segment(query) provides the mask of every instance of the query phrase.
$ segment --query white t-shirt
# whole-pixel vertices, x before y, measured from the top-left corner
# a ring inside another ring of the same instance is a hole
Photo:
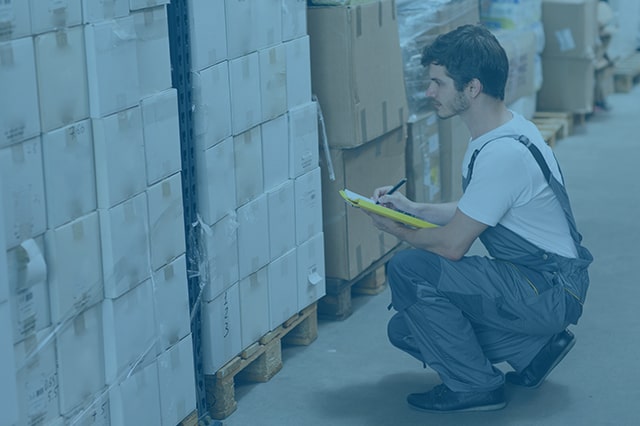
[[[541,249],[567,257],[578,257],[562,207],[547,183],[537,162],[526,146],[511,137],[502,137],[488,143],[480,152],[476,158],[472,173],[472,178],[458,204],[458,208],[466,215],[489,226],[500,224],[524,238]],[[513,118],[505,124],[478,138],[470,141],[462,165],[462,174],[466,178],[469,162],[474,151],[482,147],[486,142],[499,136],[524,135],[541,151],[552,173],[559,182],[563,183],[559,169],[551,149],[544,141],[535,125],[520,115],[512,111]]]

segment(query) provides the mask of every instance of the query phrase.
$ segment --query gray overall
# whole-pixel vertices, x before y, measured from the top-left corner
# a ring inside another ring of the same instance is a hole
[[[506,361],[518,372],[525,368],[551,337],[579,319],[589,283],[587,268],[593,259],[588,250],[582,246],[565,188],[552,174],[539,150],[525,136],[510,136],[528,147],[563,208],[579,257],[572,259],[544,251],[501,225],[488,228],[479,237],[493,259],[482,256],[467,256],[458,261],[452,261],[425,250],[411,249],[398,252],[387,264],[387,275],[392,294],[392,305],[398,311],[388,322],[388,335],[391,343],[429,366],[438,373],[442,381],[453,391],[490,391],[504,384],[504,374],[493,364]],[[464,190],[471,180],[475,158],[486,144],[473,153],[463,185]]]

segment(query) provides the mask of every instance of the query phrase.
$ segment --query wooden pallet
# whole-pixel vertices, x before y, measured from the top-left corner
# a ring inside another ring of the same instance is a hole
[[[614,69],[614,89],[616,93],[628,93],[639,80],[640,82],[640,52],[636,52],[628,57],[617,62]]]
[[[328,277],[326,280],[326,295],[318,301],[318,314],[320,318],[331,320],[343,320],[350,316],[352,312],[352,294],[357,294],[374,295],[383,291],[386,287],[386,262],[400,249],[407,246],[400,244],[371,265],[352,280],[346,280]]]
[[[545,140],[549,146],[554,147],[557,141],[566,137],[573,133],[574,128],[585,123],[586,117],[584,113],[544,111],[537,111],[534,115],[532,120],[536,125],[542,134]]]
[[[198,414],[197,410],[194,410],[193,412],[180,422],[177,426],[198,426],[199,422]]]
[[[282,344],[297,345],[310,345],[317,337],[317,303],[314,303],[289,319],[275,330],[271,331],[226,364],[213,375],[205,375],[205,388],[207,404],[210,417],[221,420],[227,417],[237,409],[237,403],[235,397],[235,385],[236,379],[247,382],[268,382],[282,367]]]

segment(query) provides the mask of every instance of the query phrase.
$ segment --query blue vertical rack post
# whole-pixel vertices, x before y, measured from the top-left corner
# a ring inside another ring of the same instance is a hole
[[[196,172],[191,91],[191,71],[189,27],[188,0],[172,0],[167,6],[168,25],[172,71],[172,85],[177,90],[181,148],[183,200],[185,229],[186,235],[186,254],[188,275],[189,301],[191,313],[191,328],[193,347],[197,405],[198,415],[202,416],[207,413],[201,338],[201,315],[199,297],[200,290],[198,265],[199,241],[197,229],[191,225],[197,222]]]

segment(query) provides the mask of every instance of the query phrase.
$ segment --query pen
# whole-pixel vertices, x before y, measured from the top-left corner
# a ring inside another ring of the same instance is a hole
[[[403,178],[384,195],[390,195],[394,193],[397,190],[404,184],[406,183],[407,179],[405,178]]]

